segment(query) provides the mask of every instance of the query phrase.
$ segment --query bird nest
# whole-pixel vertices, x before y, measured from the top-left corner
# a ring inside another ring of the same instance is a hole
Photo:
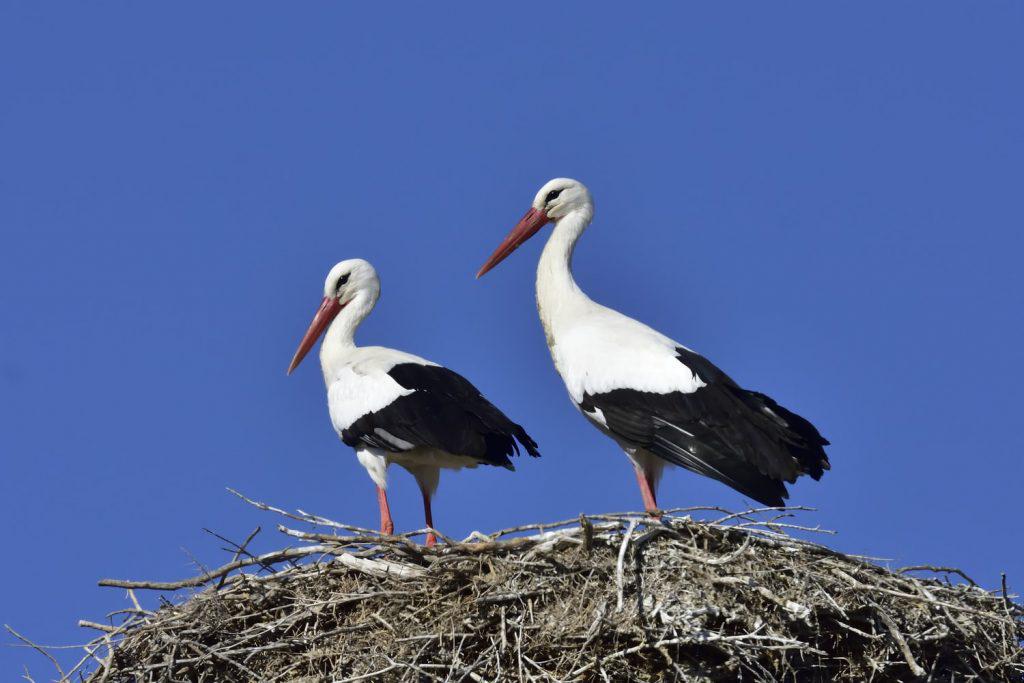
[[[341,681],[380,680],[453,681],[796,680],[803,681],[936,680],[1024,681],[1024,610],[1005,591],[985,591],[956,569],[911,566],[895,571],[793,536],[814,530],[793,523],[794,508],[729,513],[708,507],[668,511],[659,521],[639,513],[591,515],[554,523],[529,525],[459,540],[444,538],[431,550],[412,541],[417,533],[389,537],[298,511],[293,513],[248,500],[261,509],[312,525],[310,531],[278,526],[297,543],[288,549],[255,556],[238,543],[234,561],[203,575],[175,583],[105,580],[100,585],[128,588],[132,604],[103,623],[81,622],[101,632],[75,670],[60,673],[61,679],[113,682],[170,681]],[[149,612],[134,597],[139,588],[170,592],[192,588],[189,595]]]

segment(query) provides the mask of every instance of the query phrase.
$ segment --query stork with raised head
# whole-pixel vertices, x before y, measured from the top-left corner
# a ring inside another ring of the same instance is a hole
[[[594,205],[589,190],[579,181],[558,177],[540,188],[529,210],[476,274],[479,279],[550,221],[555,225],[539,260],[536,284],[537,306],[553,361],[575,406],[595,426],[618,443],[634,464],[646,511],[657,512],[656,488],[665,464],[676,465],[717,480],[768,506],[781,506],[789,495],[784,482],[792,483],[804,473],[817,480],[830,465],[824,447],[828,443],[812,424],[761,393],[744,389],[704,357],[643,324],[591,300],[575,282],[570,267],[576,243],[593,219]]]
[[[460,374],[414,355],[378,346],[357,347],[354,340],[355,330],[373,309],[380,295],[380,282],[374,267],[363,259],[350,259],[336,264],[326,276],[323,299],[288,368],[288,375],[297,367],[322,334],[326,333],[319,353],[327,390],[330,419],[343,442],[351,447],[377,487],[382,533],[392,534],[394,529],[387,498],[387,467],[394,462],[413,474],[422,492],[426,524],[433,529],[431,499],[438,485],[440,469],[474,468],[482,464],[515,470],[509,456],[519,453],[519,443],[532,456],[539,456],[536,444],[521,426],[511,421]],[[434,533],[427,534],[427,546],[436,544]]]

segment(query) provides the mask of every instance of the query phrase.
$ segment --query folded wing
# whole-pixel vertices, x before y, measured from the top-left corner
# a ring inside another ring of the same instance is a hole
[[[483,463],[514,469],[509,457],[519,453],[519,443],[532,456],[539,456],[536,444],[520,425],[513,422],[491,403],[464,377],[444,367],[410,362],[396,364],[386,372],[403,390],[393,401],[378,409],[360,416],[341,430],[343,442],[354,447],[361,445],[397,452],[427,447],[475,459]]]
[[[585,393],[578,405],[586,415],[622,442],[644,449],[674,464],[725,483],[745,495],[766,505],[780,506],[788,495],[784,482],[792,483],[803,473],[819,479],[830,464],[823,448],[828,443],[811,423],[779,405],[767,395],[741,388],[723,372],[702,356],[682,347],[676,347],[676,357],[699,381],[687,385],[690,390],[660,393],[628,388],[618,388],[602,393]]]

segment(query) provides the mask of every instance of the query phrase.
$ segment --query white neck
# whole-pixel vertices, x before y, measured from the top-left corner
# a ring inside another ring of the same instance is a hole
[[[320,360],[325,379],[329,384],[337,371],[356,347],[354,337],[357,328],[373,309],[378,299],[365,291],[358,291],[353,298],[341,311],[328,327],[320,349]]]
[[[559,323],[595,305],[580,289],[573,278],[571,270],[573,252],[579,238],[591,222],[593,215],[593,207],[589,205],[573,211],[558,220],[538,262],[536,286],[537,305],[549,346],[552,345]]]

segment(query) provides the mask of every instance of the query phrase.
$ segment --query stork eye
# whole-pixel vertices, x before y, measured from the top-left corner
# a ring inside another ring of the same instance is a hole
[[[545,203],[548,203],[555,199],[559,196],[563,189],[559,189],[557,190],[553,190],[548,193],[545,200]]]
[[[349,278],[349,274],[345,274],[339,278],[336,288],[336,291],[338,291],[348,282]]]

